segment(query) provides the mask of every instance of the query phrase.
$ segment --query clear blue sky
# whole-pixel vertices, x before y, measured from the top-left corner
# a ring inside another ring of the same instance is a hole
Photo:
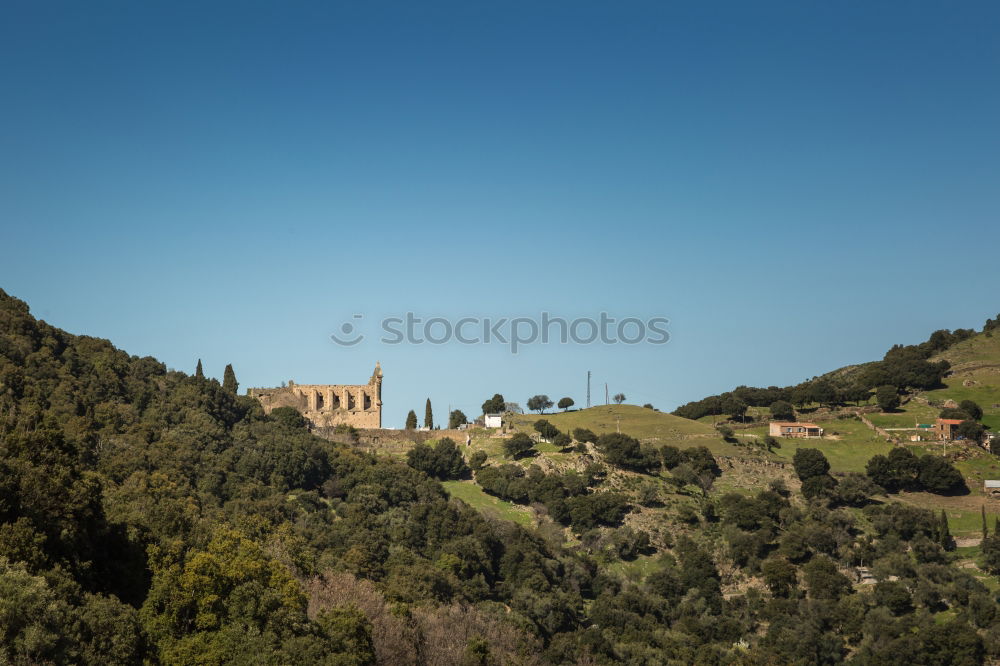
[[[593,370],[595,399],[603,400],[603,386],[664,409],[736,386],[794,383],[841,365],[877,358],[892,344],[918,342],[936,328],[977,327],[1000,310],[1000,5],[995,2],[352,2],[38,2],[5,1],[0,9],[0,287],[28,301],[36,315],[73,332],[109,337],[117,346],[191,372],[199,356],[214,377],[231,361],[243,387],[296,382],[364,383],[378,358],[385,369],[385,425],[397,426],[429,396],[440,420],[449,404],[472,414],[495,391],[523,403],[534,392],[585,399],[585,372]],[[542,309],[564,316],[669,316],[672,340],[667,345],[532,346],[513,357],[502,345],[385,346],[373,338],[346,350],[327,337],[358,312],[370,328],[382,316],[412,311],[428,316],[537,316]]]

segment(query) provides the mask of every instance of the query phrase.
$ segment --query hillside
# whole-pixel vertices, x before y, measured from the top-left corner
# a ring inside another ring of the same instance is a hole
[[[734,448],[722,441],[713,426],[630,404],[596,406],[586,409],[565,412],[513,415],[510,422],[519,429],[530,431],[533,423],[540,419],[546,419],[561,430],[567,432],[577,428],[585,428],[599,434],[621,431],[650,444],[670,444],[683,447],[697,444],[706,445],[717,454],[731,454],[735,452]]]
[[[32,318],[26,305],[0,291],[0,662],[15,664],[262,664],[409,665],[661,664],[894,663],[902,653],[913,663],[975,664],[1000,655],[1000,621],[994,595],[1000,564],[1000,535],[971,550],[954,542],[949,519],[910,500],[898,503],[858,476],[827,475],[823,458],[793,467],[748,441],[725,443],[710,425],[624,404],[542,416],[560,429],[589,428],[582,441],[525,437],[538,417],[518,417],[506,436],[479,430],[468,448],[445,440],[413,447],[403,462],[314,437],[297,411],[281,407],[266,416],[258,403],[209,378],[169,370],[154,358],[130,356],[105,340],[73,335]]]
[[[967,399],[977,402],[983,409],[982,421],[990,430],[1000,431],[1000,335],[986,334],[981,333],[950,348],[935,358],[947,360],[951,365],[951,373],[944,378],[946,388],[923,392],[923,397],[932,402],[941,403],[949,399],[958,402]]]
[[[981,530],[981,512],[985,511],[990,521],[1000,516],[1000,502],[987,501],[983,488],[984,479],[1000,479],[1000,459],[975,446],[952,446],[949,452],[937,442],[909,442],[910,436],[922,431],[916,428],[917,424],[934,423],[947,401],[973,400],[984,410],[981,421],[989,430],[1000,430],[1000,337],[990,332],[980,332],[950,345],[947,349],[931,356],[929,362],[947,361],[951,366],[942,379],[940,388],[911,390],[903,395],[900,407],[885,413],[873,406],[874,398],[856,402],[845,402],[834,408],[810,402],[798,406],[796,410],[798,420],[817,422],[827,430],[827,436],[821,440],[781,439],[782,446],[770,454],[771,458],[790,461],[799,448],[817,448],[826,455],[834,472],[864,472],[866,464],[875,455],[888,453],[895,443],[906,444],[909,449],[919,454],[931,453],[938,455],[946,453],[966,480],[970,493],[960,497],[945,497],[924,493],[906,493],[899,496],[902,501],[937,510],[946,509],[954,533],[973,539]],[[731,422],[738,436],[751,443],[761,442],[766,435],[770,413],[767,407],[749,407],[744,422],[737,420]],[[836,369],[816,378],[847,387],[874,366],[873,362]],[[872,425],[885,429],[893,441],[860,421],[855,414],[862,411]],[[708,415],[697,421],[705,425],[729,421],[725,415]]]

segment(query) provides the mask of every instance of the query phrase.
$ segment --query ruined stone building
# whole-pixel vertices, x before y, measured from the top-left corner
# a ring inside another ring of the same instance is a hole
[[[290,380],[287,386],[276,388],[249,388],[247,394],[259,400],[267,414],[277,407],[289,406],[296,409],[317,428],[322,428],[345,424],[360,428],[381,428],[381,413],[382,409],[381,386],[383,377],[380,364],[376,363],[374,371],[367,385],[299,385]]]

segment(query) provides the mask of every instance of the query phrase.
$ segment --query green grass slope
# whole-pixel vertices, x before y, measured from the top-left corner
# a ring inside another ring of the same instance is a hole
[[[717,455],[732,455],[737,452],[735,448],[723,442],[712,425],[633,405],[603,405],[575,411],[540,414],[514,415],[511,420],[512,425],[519,430],[533,432],[532,425],[539,419],[547,420],[564,432],[570,433],[577,428],[589,429],[599,435],[619,431],[636,438],[645,443],[660,445],[669,444],[683,448],[704,444]]]
[[[1000,336],[996,335],[979,334],[952,347],[933,360],[942,359],[949,361],[952,365],[952,371],[944,381],[946,388],[925,392],[923,396],[933,402],[942,402],[950,399],[959,402],[968,399],[977,402],[984,411],[982,422],[991,430],[1000,430]]]

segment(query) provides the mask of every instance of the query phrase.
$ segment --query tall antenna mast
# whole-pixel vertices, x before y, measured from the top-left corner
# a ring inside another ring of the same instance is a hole
[[[608,385],[606,382],[605,387],[606,400],[605,405],[609,404],[608,391]]]
[[[586,403],[586,407],[589,408],[591,407],[591,371],[587,370],[587,386]]]

